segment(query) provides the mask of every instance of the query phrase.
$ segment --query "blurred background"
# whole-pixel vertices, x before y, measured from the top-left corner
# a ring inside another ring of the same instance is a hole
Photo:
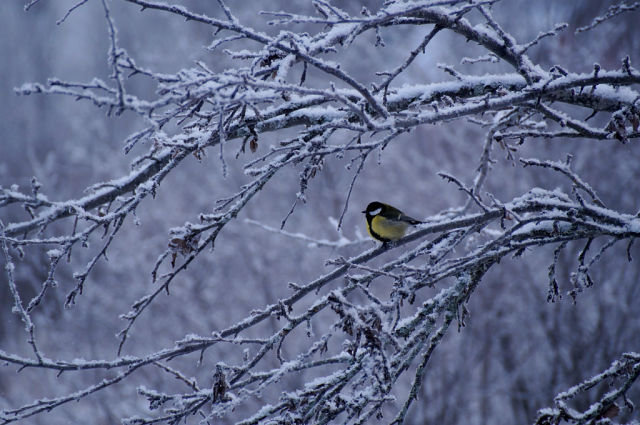
[[[599,264],[592,276],[596,284],[573,300],[567,296],[554,303],[547,302],[548,270],[554,247],[532,250],[489,271],[468,305],[471,315],[460,332],[452,331],[436,353],[418,398],[407,418],[409,424],[494,424],[533,423],[537,409],[552,405],[554,395],[604,369],[624,351],[640,350],[638,247],[631,248],[635,260],[628,264],[625,246],[618,246]],[[89,1],[57,25],[75,1],[40,2],[25,13],[23,0],[0,2],[0,185],[28,188],[33,175],[43,184],[41,191],[56,202],[80,197],[88,185],[127,174],[132,160],[148,148],[141,145],[128,155],[123,154],[123,140],[146,124],[132,114],[112,116],[88,103],[67,97],[15,95],[14,88],[28,82],[43,82],[52,77],[73,81],[108,80],[108,35],[101,2]],[[127,323],[117,318],[154,287],[150,276],[156,257],[166,249],[169,228],[197,221],[199,213],[212,211],[216,200],[235,192],[248,179],[241,170],[244,164],[294,132],[261,135],[258,152],[235,155],[238,140],[227,149],[229,175],[224,179],[216,151],[201,160],[190,158],[167,178],[154,201],[146,200],[138,210],[139,224],[129,223],[87,282],[78,302],[68,310],[63,307],[66,294],[76,285],[71,273],[81,269],[101,243],[96,238],[86,251],[74,250],[74,260],[58,269],[58,288],[50,292],[34,317],[41,349],[51,359],[114,359],[119,342],[115,335]],[[291,168],[266,187],[222,233],[213,253],[204,253],[140,319],[122,354],[142,355],[170,346],[188,334],[209,335],[290,293],[287,282],[305,283],[327,270],[325,259],[355,254],[373,245],[371,241],[336,249],[311,246],[246,222],[248,218],[277,228],[295,200],[300,169]],[[370,158],[355,187],[345,218],[342,235],[353,240],[366,237],[361,211],[372,199],[389,202],[415,217],[424,218],[465,203],[463,194],[435,174],[442,170],[471,184],[486,135],[481,128],[463,120],[422,128],[393,142],[378,159]],[[564,21],[570,26],[557,37],[544,40],[529,51],[532,60],[546,69],[557,64],[572,72],[590,72],[597,61],[604,69],[618,69],[623,57],[640,53],[639,11],[624,14],[582,34],[573,32],[607,10],[610,1],[503,0],[492,8],[498,21],[522,43]],[[529,139],[510,160],[504,151],[494,148],[495,163],[484,188],[505,203],[533,187],[570,189],[569,181],[547,170],[522,169],[517,157],[562,160],[573,154],[574,170],[593,187],[608,207],[634,215],[639,209],[640,149],[635,142]],[[116,1],[110,1],[120,43],[141,67],[172,74],[201,60],[214,70],[235,66],[220,50],[208,51],[212,28]],[[328,161],[308,189],[307,203],[299,205],[284,229],[319,239],[338,240],[335,221],[340,216],[354,169],[347,158]],[[82,424],[89,416],[95,424],[119,423],[119,418],[148,413],[144,398],[136,395],[136,384],[178,391],[165,376],[139,371],[128,385],[115,386],[81,401],[35,417],[30,424]],[[417,46],[428,29],[406,28],[382,33],[386,47],[374,48],[375,34],[366,34],[345,52],[332,57],[363,82],[378,81],[374,71],[391,70]],[[0,367],[0,409],[20,406],[40,397],[54,397],[84,388],[104,377],[103,372],[60,375],[33,369],[17,373],[13,365]],[[501,64],[461,64],[462,57],[476,57],[485,53],[460,38],[440,33],[397,84],[421,84],[451,80],[436,64],[448,64],[465,73],[512,72]],[[230,7],[242,23],[267,32],[278,31],[259,10],[314,13],[307,0],[229,1]],[[27,356],[31,353],[22,321],[11,311],[13,301],[4,274],[0,274],[0,350]],[[46,250],[30,249],[21,259],[15,254],[17,282],[23,301],[32,298],[48,274]],[[197,376],[206,386],[216,361],[243,357],[235,347],[218,347],[206,352],[202,366],[195,355],[179,361],[187,376]],[[564,294],[569,288],[569,273],[583,244],[576,244],[561,256],[560,284]],[[224,18],[216,2],[185,0],[180,3],[195,11]],[[333,4],[357,15],[363,6],[375,12],[383,2],[334,0]],[[153,98],[154,87],[142,78],[131,89],[143,98]],[[27,218],[24,210],[4,209],[0,218],[5,224]],[[273,318],[261,329],[275,331],[280,324]],[[293,337],[283,353],[297,354]],[[69,231],[72,222],[60,222],[58,231]],[[309,78],[322,86],[322,76],[310,72]],[[589,123],[603,126],[598,115]],[[630,398],[640,403],[637,389]],[[423,298],[434,294],[426,289]]]

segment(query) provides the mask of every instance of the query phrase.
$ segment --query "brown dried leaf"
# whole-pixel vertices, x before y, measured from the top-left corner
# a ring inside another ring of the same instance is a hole
[[[254,153],[257,151],[258,147],[258,142],[257,137],[255,137],[250,140],[249,147],[252,153]]]

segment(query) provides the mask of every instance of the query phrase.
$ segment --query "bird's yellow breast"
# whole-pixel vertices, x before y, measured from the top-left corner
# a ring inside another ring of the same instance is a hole
[[[404,222],[389,220],[381,216],[374,216],[368,224],[367,229],[370,236],[376,239],[384,241],[396,241],[404,236],[409,225],[408,223]]]

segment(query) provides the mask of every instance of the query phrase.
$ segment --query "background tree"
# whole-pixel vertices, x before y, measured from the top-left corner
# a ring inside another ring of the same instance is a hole
[[[3,264],[0,421],[131,423],[370,423],[544,423],[631,422],[638,416],[631,407],[639,392],[633,386],[640,370],[636,305],[638,268],[633,265],[640,225],[636,193],[640,74],[627,56],[640,47],[635,27],[640,3],[582,2],[578,5],[520,1],[334,2],[273,2],[252,7],[194,2],[173,5],[145,0],[79,2],[73,6],[29,1],[27,16],[19,15],[15,2],[4,4],[1,44],[9,58],[3,92],[64,95],[10,98],[4,107],[0,203],[0,246]],[[426,221],[418,230],[392,246],[379,246],[363,235],[362,208],[373,199],[387,201]]]

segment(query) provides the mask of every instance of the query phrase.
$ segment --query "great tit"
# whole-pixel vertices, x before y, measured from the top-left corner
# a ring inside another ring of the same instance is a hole
[[[390,205],[376,201],[370,203],[362,213],[365,214],[367,222],[367,230],[370,236],[375,239],[384,243],[395,241],[401,238],[405,235],[407,228],[411,225],[416,225],[423,222],[406,215],[401,211]]]

